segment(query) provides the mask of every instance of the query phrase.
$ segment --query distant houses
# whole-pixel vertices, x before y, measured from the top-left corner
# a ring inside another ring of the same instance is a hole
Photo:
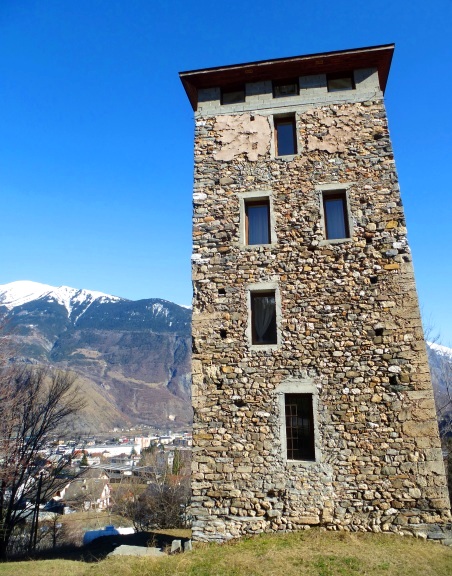
[[[62,511],[66,508],[79,511],[84,510],[107,510],[110,506],[111,489],[108,475],[103,470],[99,469],[87,468],[80,476],[72,480],[55,492],[46,508]]]
[[[114,442],[104,443],[97,443],[94,437],[79,444],[73,439],[59,440],[48,446],[46,453],[47,463],[56,462],[63,456],[71,457],[73,474],[62,487],[52,495],[50,501],[46,503],[46,509],[60,513],[71,510],[105,510],[111,506],[111,485],[127,481],[134,477],[142,476],[144,472],[149,472],[151,468],[144,455],[155,447],[156,453],[154,466],[160,470],[166,468],[171,471],[173,467],[175,451],[183,455],[183,461],[190,461],[192,438],[190,433],[141,436],[118,439]]]

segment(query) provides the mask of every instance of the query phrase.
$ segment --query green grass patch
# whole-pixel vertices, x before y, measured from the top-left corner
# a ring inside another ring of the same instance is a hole
[[[449,576],[452,572],[452,550],[439,544],[394,535],[372,534],[353,534],[342,532],[326,532],[316,529],[288,534],[271,535],[267,534],[219,545],[215,544],[197,544],[192,552],[164,558],[114,557],[93,563],[87,563],[61,560],[21,562],[0,564],[0,576],[12,575],[17,576],[88,576],[284,576]]]

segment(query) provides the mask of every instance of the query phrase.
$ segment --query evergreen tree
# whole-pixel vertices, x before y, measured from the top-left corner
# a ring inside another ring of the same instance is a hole
[[[182,468],[182,461],[180,451],[176,448],[174,451],[174,455],[172,467],[172,474],[175,475],[179,475],[180,472]]]

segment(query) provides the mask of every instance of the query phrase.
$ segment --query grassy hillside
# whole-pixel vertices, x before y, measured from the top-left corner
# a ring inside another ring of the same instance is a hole
[[[103,560],[97,563],[87,563],[61,560],[21,562],[0,565],[0,576],[82,576],[266,576],[445,576],[452,574],[452,549],[432,542],[426,542],[412,538],[379,534],[352,534],[340,532],[325,532],[313,529],[305,532],[276,535],[264,535],[223,545],[198,545],[193,552],[175,556],[155,559],[151,558],[117,557]]]

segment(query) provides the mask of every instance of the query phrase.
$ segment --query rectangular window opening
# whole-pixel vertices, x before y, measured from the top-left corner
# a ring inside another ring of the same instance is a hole
[[[245,201],[245,236],[247,245],[267,244],[271,244],[270,221],[270,205],[269,198],[264,198],[260,200]]]
[[[297,96],[299,93],[299,84],[298,78],[293,79],[287,79],[280,81],[273,81],[273,97],[276,98],[291,96]]]
[[[341,73],[327,74],[327,86],[328,92],[333,92],[351,90],[355,90],[355,85],[354,81],[353,72],[343,72]]]
[[[286,444],[287,454],[287,460],[315,461],[314,424],[312,394],[285,394],[285,401]]]
[[[245,102],[245,86],[241,85],[229,87],[222,90],[221,95],[221,104],[223,105],[241,103]]]
[[[252,334],[252,345],[259,345],[277,344],[276,304],[275,290],[263,292],[251,292],[251,312]]]
[[[297,148],[296,125],[295,115],[274,119],[274,123],[276,138],[276,156],[293,155],[297,153]]]
[[[325,224],[325,231],[326,239],[342,239],[349,238],[349,227],[347,211],[347,203],[345,191],[338,191],[330,193],[323,192],[323,205]]]

